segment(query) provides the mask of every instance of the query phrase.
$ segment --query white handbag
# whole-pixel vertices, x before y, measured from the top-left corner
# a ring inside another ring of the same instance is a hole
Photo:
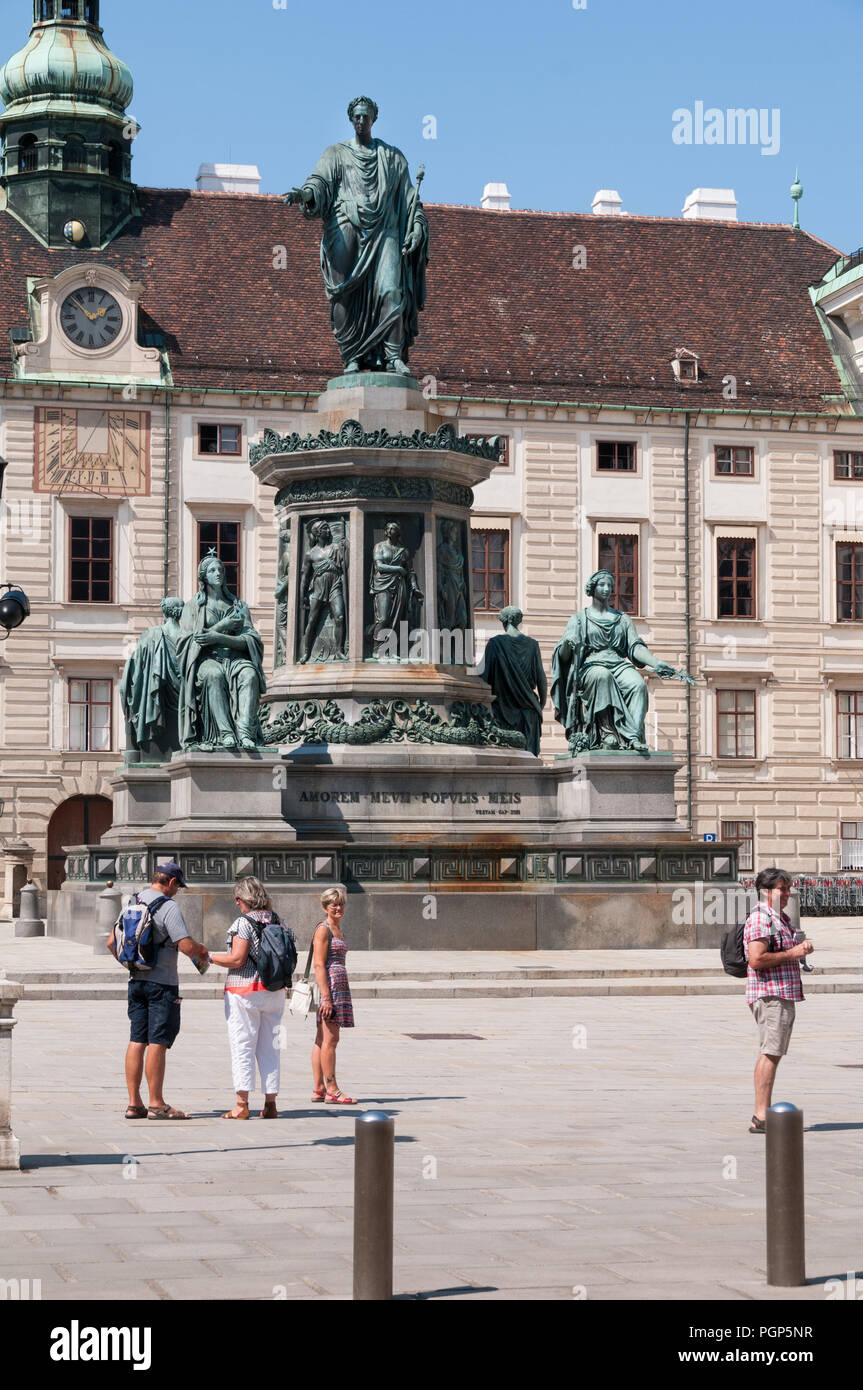
[[[317,1012],[321,1002],[320,990],[315,980],[310,978],[314,946],[314,934],[309,950],[305,971],[302,980],[292,985],[288,1009],[292,1016],[305,1020],[309,1015]]]

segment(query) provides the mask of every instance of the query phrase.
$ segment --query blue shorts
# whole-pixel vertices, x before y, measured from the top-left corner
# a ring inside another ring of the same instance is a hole
[[[134,979],[128,982],[128,1014],[131,1024],[130,1042],[134,1043],[162,1045],[170,1049],[180,1030],[181,1006],[179,986]]]

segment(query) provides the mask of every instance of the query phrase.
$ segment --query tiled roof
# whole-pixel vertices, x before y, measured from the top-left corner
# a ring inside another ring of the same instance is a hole
[[[737,377],[738,408],[815,410],[842,388],[807,292],[840,254],[815,238],[783,226],[584,214],[488,211],[475,208],[427,205],[432,241],[428,301],[410,363],[416,376],[435,375],[439,394],[666,406],[723,405],[722,377]],[[142,214],[104,253],[44,249],[10,215],[0,215],[0,335],[26,323],[25,277],[56,273],[77,262],[110,264],[142,284],[142,329],[165,335],[175,382],[182,386],[282,390],[318,389],[340,369],[319,271],[320,223],[310,223],[276,197],[169,190],[140,190]],[[674,383],[670,360],[680,347],[698,354],[704,379],[691,387]],[[287,269],[274,269],[274,250],[286,247]],[[577,247],[585,247],[586,266],[573,269]]]

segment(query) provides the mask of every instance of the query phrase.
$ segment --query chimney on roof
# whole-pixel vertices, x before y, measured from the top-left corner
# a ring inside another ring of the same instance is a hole
[[[260,194],[261,175],[257,166],[229,164],[201,163],[197,177],[197,187],[199,191],[217,191],[235,193]]]
[[[623,210],[621,197],[616,190],[602,189],[596,192],[591,204],[592,212],[596,215],[622,215]]]
[[[696,188],[687,197],[682,212],[683,219],[704,219],[737,221],[737,210],[738,204],[733,189]]]
[[[508,212],[511,208],[511,196],[506,183],[487,183],[484,189],[481,201],[481,208]]]

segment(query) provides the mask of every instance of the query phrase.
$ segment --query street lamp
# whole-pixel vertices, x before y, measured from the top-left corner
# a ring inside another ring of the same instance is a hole
[[[5,588],[6,592],[0,597],[0,640],[6,640],[12,630],[20,626],[30,614],[30,603],[24,591],[8,582],[4,585],[0,585],[0,589]]]

